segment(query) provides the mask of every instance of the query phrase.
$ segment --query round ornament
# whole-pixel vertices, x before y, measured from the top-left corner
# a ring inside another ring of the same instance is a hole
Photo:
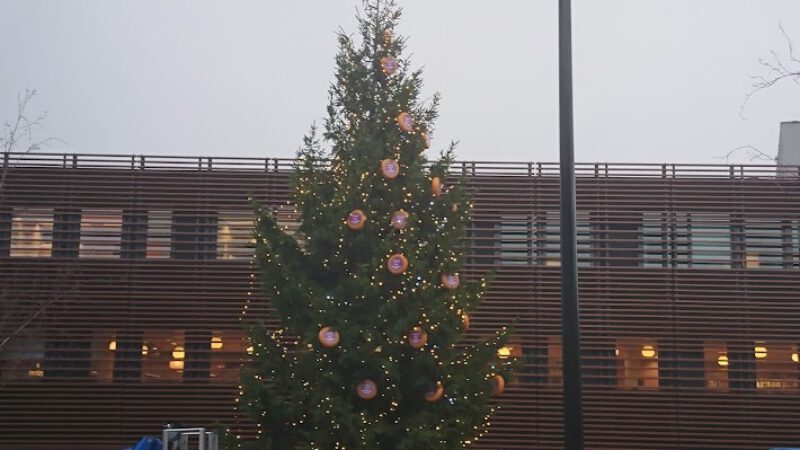
[[[388,30],[384,30],[383,34],[384,40],[387,45],[390,45],[392,42],[393,36],[392,31],[387,29]]]
[[[433,403],[441,399],[444,393],[444,389],[441,382],[437,382],[436,386],[429,391],[425,395],[425,399],[429,402]]]
[[[352,230],[359,230],[363,229],[366,222],[367,217],[361,210],[355,209],[348,214],[347,221],[347,226]]]
[[[411,331],[408,336],[408,341],[410,346],[415,349],[420,349],[426,345],[428,335],[426,331],[419,327],[414,327]]]
[[[399,175],[400,169],[399,164],[395,160],[391,159],[384,159],[381,163],[381,172],[384,178],[391,180],[395,178]]]
[[[462,316],[462,322],[463,328],[465,331],[469,329],[470,327],[470,318],[468,314],[467,313],[463,313]]]
[[[403,210],[398,210],[392,214],[391,224],[395,229],[400,230],[404,229],[407,225],[409,216],[409,214]]]
[[[398,64],[395,58],[390,56],[386,56],[381,58],[380,62],[383,73],[388,77],[395,73],[398,67]]]
[[[432,188],[432,194],[435,198],[436,197],[440,196],[442,193],[442,185],[441,181],[439,177],[433,177],[431,184]]]
[[[423,132],[421,133],[425,149],[429,149],[431,146],[431,138],[429,133],[427,132]]]
[[[454,290],[458,288],[460,284],[460,278],[458,274],[448,274],[446,273],[441,275],[442,286],[446,289],[450,290]]]
[[[387,267],[390,273],[397,275],[404,273],[408,267],[408,260],[404,255],[400,254],[395,254],[390,257],[387,262]]]
[[[340,340],[340,336],[338,332],[329,327],[323,327],[318,334],[318,338],[321,344],[322,345],[327,348],[332,348],[338,345]]]
[[[495,375],[493,382],[493,395],[499,395],[503,393],[505,388],[505,381],[504,379],[501,375],[497,374],[499,375]]]
[[[414,124],[414,120],[407,112],[401,112],[397,117],[397,122],[402,131],[409,132],[413,131]]]
[[[357,386],[357,395],[361,398],[365,400],[370,400],[374,398],[377,394],[377,387],[374,381],[367,379],[360,382]]]

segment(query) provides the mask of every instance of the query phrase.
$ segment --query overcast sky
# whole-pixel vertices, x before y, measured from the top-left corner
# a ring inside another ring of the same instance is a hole
[[[310,124],[323,118],[336,48],[335,29],[354,31],[355,0],[260,1],[164,0],[0,0],[0,120],[13,116],[17,91],[29,86],[38,90],[31,112],[48,111],[46,134],[67,141],[53,146],[52,151],[99,153],[282,157],[293,155]],[[781,21],[800,49],[800,0],[573,0],[576,154],[578,161],[675,162],[720,162],[713,158],[741,145],[754,145],[769,153],[776,153],[779,121],[800,120],[800,86],[787,83],[752,99],[743,121],[738,112],[752,75],[759,73],[758,58],[772,50],[787,53],[778,25]],[[433,142],[460,141],[460,159],[555,161],[558,154],[556,0],[399,0],[405,12],[398,31],[407,36],[414,63],[425,67],[425,96],[438,91],[444,96]]]

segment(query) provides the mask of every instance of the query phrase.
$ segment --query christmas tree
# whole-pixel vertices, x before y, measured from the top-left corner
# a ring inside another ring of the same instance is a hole
[[[438,94],[426,102],[420,101],[421,70],[411,70],[402,55],[406,41],[394,32],[401,12],[392,1],[365,2],[359,21],[359,39],[340,32],[335,81],[330,88],[330,102],[322,136],[313,126],[299,153],[293,181],[293,200],[300,223],[298,235],[287,235],[271,212],[258,207],[255,236],[262,284],[281,324],[279,330],[257,325],[250,332],[254,362],[242,369],[240,407],[258,424],[258,442],[239,443],[239,447],[286,450],[297,448],[322,449],[405,450],[462,449],[481,436],[493,411],[491,397],[502,392],[511,370],[511,361],[498,359],[497,350],[506,342],[508,330],[502,329],[486,340],[472,339],[469,345],[462,340],[469,326],[469,314],[481,301],[487,284],[484,278],[470,282],[461,276],[464,229],[470,210],[469,199],[456,181],[446,177],[453,158],[453,143],[434,162],[425,158],[437,114]]]

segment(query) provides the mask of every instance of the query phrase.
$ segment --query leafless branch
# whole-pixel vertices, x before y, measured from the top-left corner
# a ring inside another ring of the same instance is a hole
[[[754,146],[750,145],[746,145],[735,148],[724,155],[713,158],[723,160],[724,159],[726,164],[729,164],[731,157],[742,152],[746,153],[749,162],[758,161],[762,161],[774,163],[777,159],[776,157],[766,153]]]
[[[31,101],[36,95],[36,89],[27,88],[23,91],[18,93],[16,119],[4,122],[0,134],[0,149],[3,159],[0,171],[0,200],[2,199],[3,191],[8,171],[11,167],[8,158],[9,153],[16,153],[27,154],[49,146],[52,142],[64,142],[58,138],[52,137],[41,139],[36,139],[36,132],[44,129],[44,123],[47,117],[47,112],[42,113],[35,117],[28,117],[28,108]]]
[[[740,108],[740,117],[745,120],[744,111],[751,98],[762,91],[768,89],[785,80],[791,81],[800,87],[800,60],[795,54],[794,46],[792,40],[782,25],[783,24],[779,24],[779,28],[786,41],[787,47],[787,55],[781,56],[776,51],[772,50],[769,58],[759,58],[758,62],[764,70],[763,74],[751,77],[752,82],[750,91],[746,94],[743,102]]]

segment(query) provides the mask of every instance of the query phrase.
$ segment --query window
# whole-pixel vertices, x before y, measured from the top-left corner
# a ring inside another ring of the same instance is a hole
[[[81,215],[80,232],[80,258],[119,258],[122,229],[122,210],[83,210]]]
[[[780,222],[763,219],[763,220],[748,219],[745,223],[745,247],[746,249],[744,266],[747,268],[780,269],[784,268],[784,233]],[[791,262],[791,253],[785,256]]]
[[[218,244],[218,253],[217,258],[226,260],[235,259],[248,259],[253,256],[255,240],[253,236],[253,217],[251,213],[237,213],[229,212],[227,213],[220,213],[217,242]]]
[[[688,216],[690,232],[690,244],[691,266],[697,268],[731,268],[731,223],[727,214],[704,214],[694,213]]]
[[[668,267],[670,242],[668,225],[666,219],[666,213],[656,213],[648,212],[643,214],[642,222],[643,258],[643,267]]]
[[[501,264],[516,265],[532,264],[533,249],[534,245],[533,232],[533,220],[531,216],[523,215],[515,215],[511,216],[502,216],[500,224],[500,244]]]
[[[172,213],[169,211],[153,210],[148,212],[147,225],[146,252],[146,257],[155,259],[170,258],[171,226],[172,228]]]
[[[205,260],[217,258],[217,237],[218,223],[217,214],[212,212],[182,212],[173,212],[172,219],[171,249],[170,256],[174,259]]]
[[[730,388],[728,373],[730,365],[730,359],[727,348],[724,342],[716,341],[706,341],[704,353],[705,355],[705,362],[706,384],[709,389],[726,391]]]
[[[54,213],[52,209],[40,208],[15,208],[12,213],[10,257],[47,257],[51,256],[53,233],[53,219]]]
[[[643,218],[641,214],[616,213],[612,215],[604,214],[595,216],[593,223],[593,264],[601,266],[632,267],[637,267],[641,265],[642,253]],[[579,225],[579,236],[581,230]]]
[[[657,389],[659,385],[659,362],[658,347],[655,341],[651,339],[628,338],[617,340],[618,380],[620,386],[626,389]]]
[[[561,263],[560,252],[560,238],[561,234],[560,225],[560,212],[556,211],[547,211],[544,217],[545,222],[544,229],[544,241],[543,245],[536,246],[540,254],[540,260],[544,258],[546,266],[556,267],[560,267]],[[577,247],[578,267],[586,267],[592,265],[592,239],[591,226],[588,212],[578,211],[576,215]]]
[[[765,341],[756,341],[753,350],[755,359],[756,379],[756,389],[761,390],[798,390],[798,374],[799,376],[797,357],[798,351],[797,346],[789,343]]]

